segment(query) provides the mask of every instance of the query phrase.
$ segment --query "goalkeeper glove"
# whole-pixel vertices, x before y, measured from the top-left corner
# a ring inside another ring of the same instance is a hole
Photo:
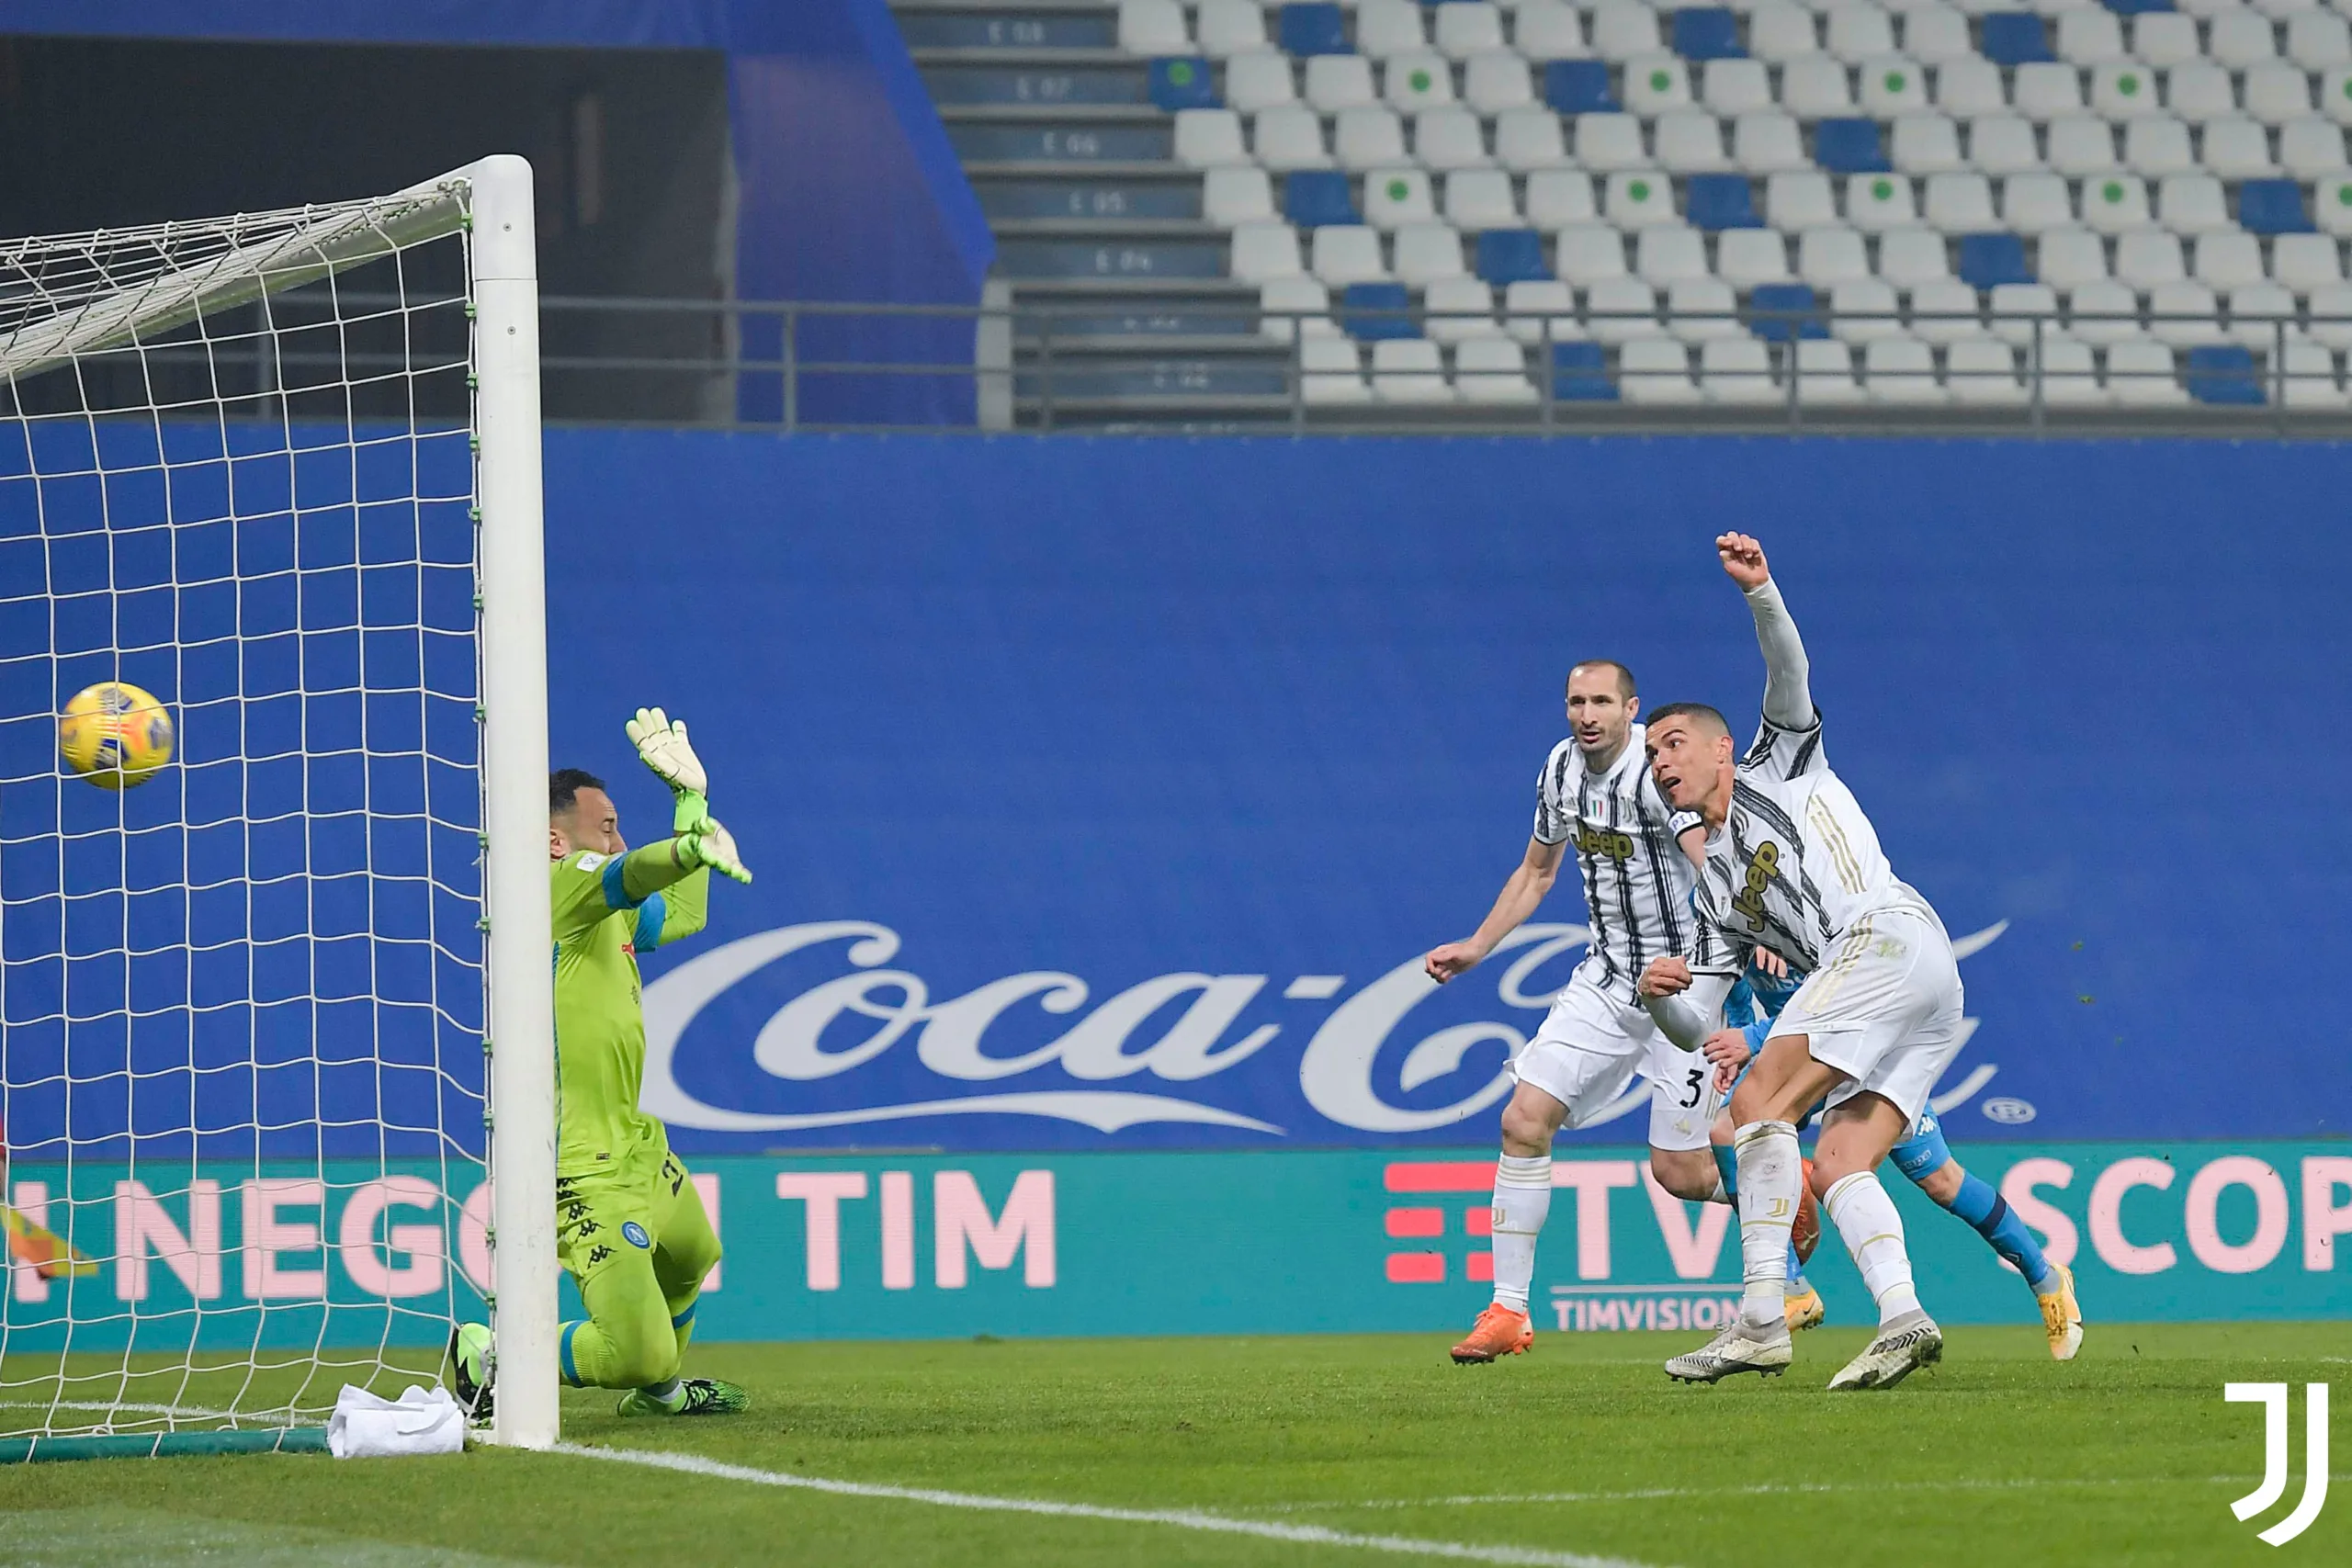
[[[705,815],[674,840],[679,864],[688,868],[707,867],[740,883],[750,884],[753,874],[742,864],[731,834],[714,819]]]
[[[689,742],[684,720],[673,721],[659,707],[639,709],[624,728],[646,766],[671,787],[677,800],[673,830],[686,833],[707,815],[707,777],[706,770]]]

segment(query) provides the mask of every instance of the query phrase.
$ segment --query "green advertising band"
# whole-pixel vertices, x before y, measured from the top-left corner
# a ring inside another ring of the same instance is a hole
[[[0,1440],[0,1463],[31,1463],[112,1458],[155,1458],[273,1452],[324,1452],[328,1450],[326,1432],[322,1427],[291,1428],[165,1432],[147,1434],[65,1435]]]

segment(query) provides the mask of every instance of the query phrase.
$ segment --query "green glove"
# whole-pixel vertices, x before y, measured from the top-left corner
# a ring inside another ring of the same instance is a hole
[[[640,708],[624,728],[646,766],[672,788],[674,796],[673,832],[684,833],[707,817],[707,777],[706,769],[690,744],[684,722],[670,720],[661,708]]]
[[[674,840],[679,863],[689,868],[707,867],[741,884],[752,882],[752,873],[742,864],[730,833],[714,819],[705,815]]]

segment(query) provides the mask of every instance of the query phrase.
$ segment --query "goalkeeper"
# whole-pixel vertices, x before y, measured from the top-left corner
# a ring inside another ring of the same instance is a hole
[[[707,773],[687,740],[686,726],[643,708],[625,727],[645,764],[671,785],[675,800],[673,837],[630,852],[602,780],[572,768],[551,774],[549,802],[559,1101],[557,1192],[560,1258],[579,1289],[588,1317],[560,1325],[560,1371],[566,1384],[626,1390],[617,1410],[623,1416],[736,1414],[748,1404],[743,1389],[719,1380],[680,1376],[701,1286],[721,1252],[695,1186],[668,1145],[663,1124],[639,1109],[645,1048],[636,953],[698,933],[704,928],[710,870],[749,883],[729,834],[707,813]],[[450,1349],[458,1394],[479,1416],[486,1412],[493,1371],[489,1328],[470,1323],[456,1329]]]

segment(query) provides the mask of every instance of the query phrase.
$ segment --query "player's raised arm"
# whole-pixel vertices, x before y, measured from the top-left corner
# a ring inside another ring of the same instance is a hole
[[[1436,947],[1424,957],[1425,973],[1442,984],[1476,965],[1507,935],[1532,914],[1555,884],[1566,841],[1547,842],[1539,836],[1531,838],[1521,865],[1511,874],[1485,919],[1469,938]]]
[[[1803,643],[1773,580],[1760,544],[1750,536],[1727,532],[1715,541],[1719,558],[1727,575],[1741,587],[1751,611],[1768,674],[1762,706],[1764,719],[1783,730],[1807,730],[1818,722],[1809,688],[1809,665]]]

